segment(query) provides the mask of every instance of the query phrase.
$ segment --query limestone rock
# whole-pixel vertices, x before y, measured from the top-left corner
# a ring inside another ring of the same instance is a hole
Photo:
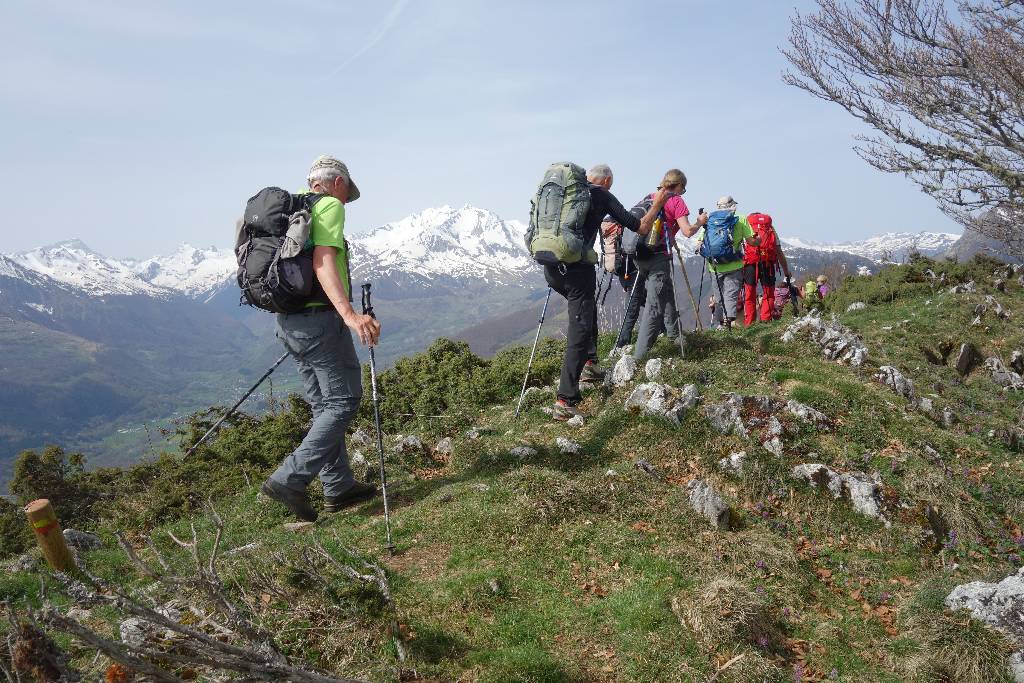
[[[556,445],[562,454],[577,454],[580,450],[581,446],[578,442],[562,437],[558,437],[554,440]]]
[[[644,369],[644,374],[649,381],[653,381],[659,377],[663,368],[663,361],[659,358],[652,358],[646,362]]]
[[[81,531],[71,528],[67,528],[62,532],[68,545],[80,551],[86,551],[98,549],[103,545],[98,535]]]
[[[453,440],[449,437],[444,437],[435,445],[434,452],[441,455],[451,455],[453,452]]]
[[[976,291],[975,284],[973,280],[967,283],[953,286],[949,290],[949,294],[973,293]]]
[[[733,452],[728,456],[718,461],[718,465],[721,469],[737,475],[742,475],[743,468],[747,455],[745,451]]]
[[[982,362],[982,357],[976,346],[972,343],[967,342],[961,345],[956,362],[956,370],[961,377],[967,376],[976,366]]]
[[[692,480],[687,487],[690,505],[695,512],[706,519],[714,528],[722,530],[728,529],[730,520],[730,509],[721,496],[709,483],[699,480]]]
[[[636,387],[625,402],[625,410],[661,416],[676,424],[680,424],[683,416],[700,402],[701,398],[695,385],[687,385],[681,390],[677,390],[668,385],[651,382],[642,384]]]
[[[617,387],[624,386],[633,379],[637,371],[637,363],[636,359],[629,355],[627,355],[620,358],[616,363],[612,371],[612,384]]]
[[[131,647],[142,647],[148,642],[156,642],[175,639],[178,635],[173,631],[162,627],[156,624],[137,617],[131,617],[119,623],[119,634],[122,642]],[[170,604],[157,607],[155,611],[164,617],[173,621],[180,622],[182,618],[182,612],[176,606]]]
[[[745,438],[749,434],[741,417],[742,400],[736,393],[725,394],[726,401],[720,404],[709,404],[704,407],[705,415],[714,428],[725,435],[734,434]]]
[[[349,438],[349,444],[367,446],[374,444],[374,438],[365,430],[359,427]]]
[[[538,451],[532,447],[524,446],[520,446],[511,449],[510,452],[511,455],[520,459],[526,459],[537,455]]]
[[[1024,375],[1024,353],[1020,350],[1016,350],[1012,352],[1010,362],[1010,367],[1019,374]]]
[[[806,337],[821,348],[823,358],[856,367],[862,366],[867,358],[868,350],[859,336],[843,325],[834,320],[825,322],[817,311],[812,312],[796,320],[786,330],[780,339],[785,343],[791,343],[797,339]]]
[[[847,313],[863,310],[868,306],[863,302],[854,302],[849,305],[846,310]]]
[[[1003,632],[1013,641],[1019,643],[1024,642],[1024,567],[997,583],[976,581],[957,586],[946,596],[945,605],[952,610],[966,609],[977,619]],[[1020,651],[1010,656],[1009,665],[1016,681],[1024,681],[1024,657]]]
[[[797,465],[792,471],[792,476],[796,479],[807,482],[813,487],[827,489],[836,499],[845,498],[849,500],[853,509],[864,515],[882,520],[889,527],[889,522],[883,517],[880,482],[878,477],[859,472],[839,473],[825,465],[817,463]]]
[[[584,419],[582,415],[577,415],[567,420],[566,424],[573,427],[580,427],[584,426]]]
[[[395,450],[399,453],[419,453],[424,451],[425,447],[422,441],[415,435],[411,435],[404,437],[400,436]]]
[[[788,400],[786,404],[787,410],[796,417],[802,420],[813,424],[819,427],[826,427],[829,423],[829,418],[823,413],[811,407],[794,400]]]
[[[1019,374],[1007,368],[998,357],[991,357],[985,361],[985,366],[991,373],[992,379],[1006,390],[1024,390],[1024,378]]]
[[[893,366],[881,366],[878,373],[875,375],[875,379],[887,386],[895,393],[901,396],[914,406],[917,402],[913,382]]]
[[[1000,292],[1006,292],[1006,281],[1000,278],[993,281],[993,288]]]
[[[351,465],[354,466],[361,467],[366,466],[368,462],[365,456],[361,450],[356,450],[349,453],[349,460]]]
[[[946,406],[943,410],[941,416],[941,422],[944,427],[948,429],[952,428],[955,424],[957,420],[956,415],[951,406]]]
[[[631,356],[633,351],[633,345],[628,345],[621,347],[613,347],[609,353],[607,358],[610,360],[616,358],[626,356]]]
[[[479,429],[475,427],[469,429],[464,432],[464,437],[470,440],[476,440],[480,438],[481,434]]]
[[[1008,320],[1010,316],[1009,312],[991,295],[986,295],[986,304],[993,312],[997,317],[1003,320]]]

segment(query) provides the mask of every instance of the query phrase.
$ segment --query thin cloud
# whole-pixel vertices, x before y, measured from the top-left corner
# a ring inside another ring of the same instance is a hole
[[[336,75],[349,66],[357,59],[370,50],[379,43],[395,23],[404,9],[408,4],[410,0],[398,0],[384,19],[374,30],[370,35],[366,43],[358,50],[332,71],[326,78],[330,78]]]

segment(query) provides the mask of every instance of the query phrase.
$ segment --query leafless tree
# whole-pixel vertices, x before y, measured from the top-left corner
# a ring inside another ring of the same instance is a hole
[[[817,0],[817,13],[794,16],[788,48],[782,50],[793,67],[783,75],[786,82],[824,100],[834,102],[875,130],[875,135],[858,137],[857,153],[877,169],[908,176],[937,201],[942,210],[968,228],[1004,243],[1011,254],[1024,259],[1024,0]]]

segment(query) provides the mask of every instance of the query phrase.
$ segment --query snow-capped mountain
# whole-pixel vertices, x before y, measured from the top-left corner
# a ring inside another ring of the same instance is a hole
[[[206,300],[232,278],[237,267],[235,256],[232,250],[213,247],[201,249],[183,243],[172,255],[158,256],[132,264],[132,269],[139,277],[152,285],[177,291],[197,299]]]
[[[500,285],[521,282],[525,275],[537,269],[522,244],[526,226],[517,221],[506,221],[489,211],[468,205],[455,209],[447,205],[426,210],[351,239],[352,269],[355,276],[385,278],[400,273],[409,276],[417,276],[428,282],[441,278],[480,279]]]
[[[925,256],[938,257],[947,253],[960,238],[959,234],[938,232],[900,233],[892,232],[871,237],[861,241],[838,243],[825,243],[790,237],[782,237],[783,244],[798,248],[826,252],[845,252],[880,262],[901,262],[911,253],[915,251]]]
[[[170,290],[145,281],[136,274],[129,263],[104,256],[95,252],[80,240],[70,240],[7,256],[7,260],[29,271],[43,276],[93,297],[101,297],[109,295],[141,295],[164,299],[172,294]]]

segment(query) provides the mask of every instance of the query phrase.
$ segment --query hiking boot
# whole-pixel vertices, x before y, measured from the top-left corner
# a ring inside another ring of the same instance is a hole
[[[599,366],[593,361],[587,361],[581,373],[580,381],[588,381],[593,382],[601,380],[606,376],[606,369]]]
[[[563,400],[560,399],[555,402],[553,409],[552,416],[555,421],[566,421],[577,416],[582,416],[582,412],[575,406],[570,404]]]
[[[334,513],[360,502],[374,497],[378,494],[378,490],[375,486],[357,481],[348,490],[337,496],[325,496],[324,511],[328,513]]]
[[[301,521],[310,522],[315,522],[317,518],[317,513],[312,507],[305,491],[298,492],[268,478],[261,486],[261,493],[269,498],[282,504]]]

